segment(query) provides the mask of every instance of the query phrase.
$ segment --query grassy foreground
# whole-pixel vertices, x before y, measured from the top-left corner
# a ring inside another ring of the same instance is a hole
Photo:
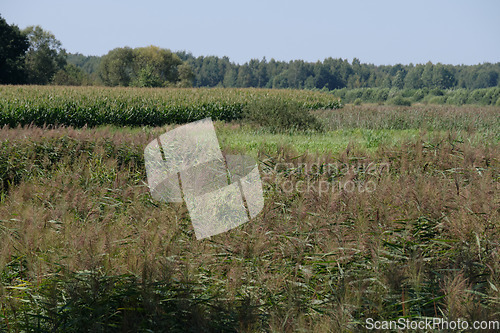
[[[59,332],[203,332],[286,332],[303,331],[322,332],[363,331],[366,318],[392,320],[400,318],[443,317],[449,320],[500,320],[499,144],[498,108],[477,108],[427,107],[397,108],[361,106],[317,113],[327,127],[325,133],[273,133],[238,123],[216,122],[216,129],[224,152],[247,152],[258,158],[265,191],[265,207],[256,219],[228,232],[197,242],[185,206],[153,202],[145,182],[143,151],[145,144],[172,126],[149,128],[5,128],[0,131],[0,174],[2,180],[0,206],[0,294],[0,330],[14,331]]]

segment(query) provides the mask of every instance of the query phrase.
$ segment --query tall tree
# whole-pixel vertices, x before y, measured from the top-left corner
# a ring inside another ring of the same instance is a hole
[[[23,83],[25,80],[24,73],[24,68],[25,54],[29,46],[28,38],[22,34],[18,27],[14,25],[9,25],[0,15],[0,84],[10,84]]]
[[[404,85],[404,79],[406,75],[405,74],[404,70],[399,70],[401,71],[398,71],[393,79],[392,83],[392,87],[394,87],[398,89],[403,89]]]
[[[433,77],[434,65],[430,61],[426,63],[422,72],[421,78],[422,84],[425,87],[432,88],[433,84]]]
[[[257,86],[263,88],[261,87],[265,87],[268,83],[269,79],[267,67],[267,61],[264,56],[263,61],[259,62],[256,75],[257,77]]]
[[[179,81],[177,82],[177,86],[187,88],[187,87],[191,87],[193,86],[194,74],[191,67],[188,63],[185,62],[178,66],[178,77]]]
[[[404,80],[405,88],[414,89],[419,89],[423,87],[422,78],[422,74],[424,70],[424,66],[422,65],[416,65],[416,66],[410,69]]]
[[[448,89],[454,86],[456,82],[455,81],[455,77],[453,72],[451,68],[440,63],[439,63],[434,66],[432,81],[432,86],[437,88],[444,89]]]
[[[160,48],[156,46],[150,45],[152,46],[137,48],[133,50],[133,64],[134,76],[139,79],[134,81],[131,84],[138,86],[152,87],[159,86],[164,86],[178,82],[179,75],[177,67],[183,63],[178,56],[169,50]],[[146,74],[147,80],[141,80]]]
[[[150,46],[132,49],[128,47],[120,48],[116,48],[103,57],[100,63],[99,74],[102,81],[105,85],[114,86],[160,87],[178,85],[185,87],[192,84],[193,74],[189,65],[181,66],[183,63],[180,58],[169,50],[160,48],[156,46]]]
[[[110,86],[128,86],[132,80],[133,64],[134,57],[132,49],[128,46],[123,48],[116,48],[110,51],[106,55],[102,57],[99,70],[99,76],[104,84]]]
[[[55,37],[51,32],[43,30],[40,26],[30,26],[23,30],[23,34],[29,39],[29,47],[26,56],[26,67],[28,82],[34,84],[46,84],[51,82],[55,73],[66,65],[66,53],[62,46],[61,42],[55,38]]]

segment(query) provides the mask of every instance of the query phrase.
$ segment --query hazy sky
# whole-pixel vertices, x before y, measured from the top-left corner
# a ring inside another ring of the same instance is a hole
[[[421,1],[389,0],[325,1],[316,0],[302,1],[275,1],[271,0],[237,1],[216,0],[202,1],[133,1],[89,0],[71,1],[0,0],[0,14],[10,24],[15,24],[22,28],[31,25],[39,25],[55,34],[67,51],[89,55],[103,55],[113,48],[127,46],[134,47],[155,45],[175,51],[184,50],[192,52],[194,56],[205,55],[228,56],[233,62],[244,63],[253,58],[262,58],[284,60],[302,59],[308,61],[322,60],[327,57],[352,59],[356,57],[365,63],[382,64],[440,62],[450,64],[475,64],[485,62],[500,62],[500,0],[447,0]]]

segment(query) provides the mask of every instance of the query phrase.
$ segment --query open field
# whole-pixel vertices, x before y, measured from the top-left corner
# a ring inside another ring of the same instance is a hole
[[[0,132],[0,231],[2,241],[0,245],[0,326],[2,330],[48,332],[108,331],[127,332],[218,332],[303,331],[322,332],[363,331],[366,318],[393,320],[400,318],[442,317],[451,320],[500,320],[500,296],[499,107],[414,106],[410,107],[363,106],[313,111],[325,126],[322,132],[294,131],[276,132],[239,120],[215,122],[217,134],[224,153],[243,152],[257,157],[264,186],[265,208],[254,220],[228,232],[197,242],[185,206],[152,201],[146,184],[143,151],[149,141],[176,125],[157,127],[119,127],[49,128],[31,127],[3,128]]]

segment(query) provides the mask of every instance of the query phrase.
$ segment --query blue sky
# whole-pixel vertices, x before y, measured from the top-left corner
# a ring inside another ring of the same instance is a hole
[[[356,57],[365,63],[383,64],[440,62],[448,64],[474,64],[486,62],[500,62],[500,0],[478,0],[390,1],[386,0],[324,1],[317,0],[301,1],[275,1],[271,0],[237,1],[216,0],[208,1],[117,1],[105,0],[69,1],[1,0],[0,14],[10,24],[14,23],[21,28],[31,25],[39,25],[55,34],[69,52],[91,55],[103,55],[113,48],[127,46],[134,47],[155,45],[175,51],[184,50],[192,52],[194,56],[205,55],[228,56],[233,62],[244,63],[253,58],[285,60],[301,59],[314,62],[328,57],[352,59]]]

